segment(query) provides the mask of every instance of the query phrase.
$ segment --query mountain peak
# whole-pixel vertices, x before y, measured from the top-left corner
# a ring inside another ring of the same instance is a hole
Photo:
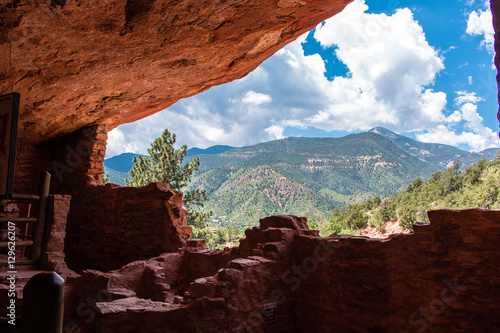
[[[383,127],[375,127],[368,131],[368,133],[373,133],[381,135],[386,137],[388,136],[392,136],[397,137],[395,136],[399,135]]]
[[[469,165],[480,159],[480,155],[471,153],[449,145],[436,143],[427,143],[418,141],[402,135],[397,134],[389,130],[382,127],[375,127],[369,131],[369,132],[378,134],[390,140],[400,148],[412,155],[426,161],[438,168],[443,168],[459,158],[465,164]]]
[[[203,149],[195,147],[189,149],[187,154],[186,157],[197,155],[207,154],[209,155],[213,154],[217,154],[228,151],[232,149],[234,149],[234,147],[225,145],[214,145],[216,146],[212,146],[205,149]]]
[[[378,133],[376,134],[383,132],[381,133],[385,132],[389,132],[391,131],[383,127],[375,127],[370,130],[367,132],[371,132]]]

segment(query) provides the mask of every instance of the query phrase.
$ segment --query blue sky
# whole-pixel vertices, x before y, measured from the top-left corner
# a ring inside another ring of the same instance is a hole
[[[493,66],[493,29],[489,1],[477,0],[419,0],[399,1],[355,0],[343,12],[321,24],[265,61],[261,66],[244,78],[209,90],[199,95],[180,101],[168,109],[134,123],[122,125],[109,133],[107,158],[125,152],[145,153],[151,142],[167,128],[176,133],[178,144],[204,148],[217,144],[243,146],[290,136],[319,137],[337,137],[352,133],[364,132],[378,125],[421,141],[443,143],[474,151],[500,146],[498,138],[496,70]]]

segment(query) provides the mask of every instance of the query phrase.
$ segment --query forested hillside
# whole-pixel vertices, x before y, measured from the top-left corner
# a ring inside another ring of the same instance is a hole
[[[217,219],[235,221],[237,225],[244,226],[250,224],[256,224],[260,218],[271,215],[290,214],[327,217],[327,212],[335,207],[335,201],[330,201],[314,191],[287,177],[272,167],[264,166],[255,168],[222,167],[211,170],[205,177],[210,177],[217,173],[219,177],[214,177],[212,182],[202,179],[201,183],[210,185],[201,187],[210,191],[211,199],[207,205]],[[219,186],[221,180],[226,179]]]
[[[386,221],[397,220],[404,228],[411,229],[414,222],[421,222],[428,223],[427,211],[437,209],[466,209],[470,208],[491,209],[500,209],[500,157],[490,161],[482,160],[461,170],[461,162],[457,161],[444,172],[439,171],[434,173],[430,178],[426,179],[417,178],[408,185],[406,189],[399,191],[389,198],[382,199],[378,196],[367,200],[363,203],[349,205],[345,208],[336,208],[327,221],[315,221],[313,226],[319,228],[323,236],[333,233],[344,233],[357,234],[369,224],[383,230]]]
[[[290,138],[268,142],[241,149],[235,149],[214,155],[199,155],[201,166],[189,187],[205,189],[211,198],[207,205],[217,219],[235,221],[239,224],[257,223],[260,218],[275,214],[294,214],[325,219],[333,208],[343,206],[349,202],[359,202],[371,196],[394,192],[415,178],[429,176],[434,171],[433,167],[399,148],[389,140],[374,133],[363,133],[339,138]]]

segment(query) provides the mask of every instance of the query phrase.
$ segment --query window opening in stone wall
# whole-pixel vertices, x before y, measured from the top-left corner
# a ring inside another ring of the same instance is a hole
[[[488,1],[443,1],[438,3],[424,0],[408,2],[392,1],[356,0],[340,14],[324,22],[278,52],[246,77],[180,101],[168,109],[137,122],[120,126],[109,133],[105,167],[111,182],[124,185],[131,169],[133,155],[146,154],[151,143],[167,129],[176,135],[175,150],[187,145],[185,163],[199,157],[200,165],[182,190],[204,189],[210,198],[203,211],[213,213],[193,234],[194,238],[209,238],[211,247],[222,247],[235,244],[247,226],[257,225],[260,218],[278,214],[291,214],[308,217],[310,228],[319,229],[323,236],[343,233],[384,237],[391,233],[408,232],[414,222],[426,222],[428,209],[448,207],[451,197],[456,198],[456,208],[498,208],[499,164],[495,160],[499,146],[496,113],[497,107],[494,56],[494,34]]]

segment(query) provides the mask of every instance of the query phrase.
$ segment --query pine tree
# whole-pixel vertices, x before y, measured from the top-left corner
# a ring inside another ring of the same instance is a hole
[[[143,186],[153,182],[160,182],[169,183],[171,190],[181,191],[185,189],[189,182],[194,172],[198,170],[200,165],[199,159],[195,158],[189,163],[184,163],[184,158],[187,153],[187,146],[185,145],[178,149],[173,148],[176,141],[176,135],[171,133],[166,129],[161,136],[154,141],[148,151],[149,157],[140,155],[132,160],[134,164],[129,173],[131,180],[126,179],[126,186]],[[198,228],[203,228],[207,219],[212,215],[212,212],[203,212],[199,210],[209,199],[205,190],[196,189],[184,192],[184,196],[183,200],[185,209],[191,214],[187,218],[187,223]]]
[[[104,185],[110,183],[110,176],[108,172],[107,174],[104,166],[103,167],[103,171],[102,176],[103,174],[102,182]]]

